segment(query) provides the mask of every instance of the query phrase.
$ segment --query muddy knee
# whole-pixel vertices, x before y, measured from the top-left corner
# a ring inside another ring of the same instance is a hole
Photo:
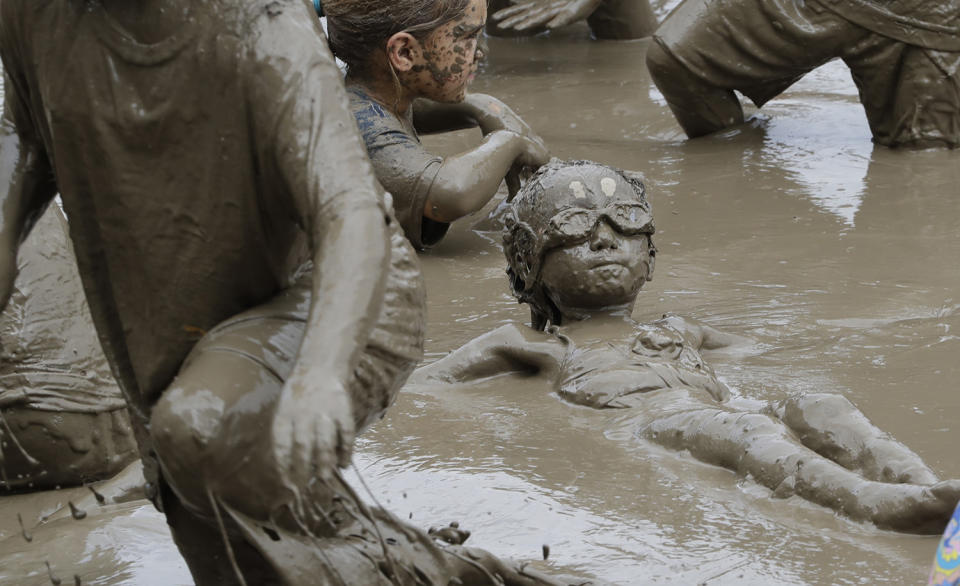
[[[197,502],[203,493],[202,479],[207,463],[207,456],[211,442],[219,427],[224,404],[212,392],[201,389],[192,389],[176,385],[166,391],[152,410],[150,422],[150,436],[165,478],[180,497],[192,502]]]
[[[688,76],[689,74],[684,66],[665,49],[658,42],[654,41],[649,44],[646,55],[646,65],[651,76],[659,88],[662,83],[674,78]]]
[[[800,431],[810,428],[823,428],[826,423],[837,418],[843,418],[850,413],[859,412],[848,399],[840,395],[824,393],[807,393],[794,395],[783,401],[776,410],[778,416],[791,428]]]
[[[666,100],[677,121],[687,135],[692,138],[705,135],[744,121],[744,114],[738,98],[731,89],[713,85],[695,74],[656,41],[648,47],[646,62],[652,79]]]

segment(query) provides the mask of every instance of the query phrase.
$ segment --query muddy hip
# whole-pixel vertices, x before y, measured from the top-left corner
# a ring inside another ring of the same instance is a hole
[[[187,357],[177,377],[153,408],[149,433],[165,481],[188,508],[201,515],[210,513],[210,493],[242,510],[249,505],[259,510],[243,510],[250,516],[269,515],[277,502],[284,502],[291,487],[284,486],[274,472],[282,469],[284,463],[275,461],[268,432],[283,385],[295,364],[311,303],[312,271],[304,268],[292,286],[268,302],[229,319],[207,333]],[[381,417],[422,355],[424,312],[423,286],[416,255],[394,220],[391,233],[392,248],[390,269],[378,318],[348,384],[358,432]]]

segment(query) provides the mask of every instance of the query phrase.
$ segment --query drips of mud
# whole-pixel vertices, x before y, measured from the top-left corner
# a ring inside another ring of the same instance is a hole
[[[842,63],[829,64],[765,107],[759,122],[712,137],[687,143],[642,66],[646,42],[595,43],[577,28],[556,37],[514,41],[491,39],[491,60],[472,89],[497,95],[528,120],[561,158],[587,158],[644,173],[657,220],[659,253],[656,277],[641,294],[633,315],[643,320],[671,310],[756,339],[762,350],[753,356],[709,355],[716,370],[742,397],[770,399],[798,389],[844,393],[880,426],[908,444],[944,477],[960,477],[951,433],[960,409],[960,333],[960,151],[899,152],[873,147],[856,92]],[[881,531],[843,519],[798,499],[776,500],[749,480],[631,439],[627,412],[597,412],[564,404],[528,380],[503,378],[485,384],[437,390],[407,388],[386,418],[361,439],[356,462],[381,504],[426,528],[458,520],[473,533],[469,543],[503,555],[537,561],[549,544],[549,560],[537,564],[557,571],[593,574],[620,584],[910,584],[924,581],[938,540]],[[36,517],[56,501],[66,508],[70,490],[41,496],[0,499],[0,584],[49,584],[44,559],[66,584],[79,572],[85,583],[180,584],[190,581],[159,515],[142,502],[86,508],[88,517],[78,521],[69,516],[36,528]],[[488,238],[470,231],[465,220],[423,260],[430,299],[428,361],[509,320],[525,320],[528,313],[509,296],[500,249]],[[426,141],[437,152],[452,152],[477,142],[474,133]],[[35,541],[23,542],[15,514],[22,510]]]

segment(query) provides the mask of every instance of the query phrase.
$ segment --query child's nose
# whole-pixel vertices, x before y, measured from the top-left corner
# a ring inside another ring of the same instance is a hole
[[[597,251],[597,250],[614,249],[618,249],[618,241],[617,234],[606,221],[601,221],[594,233],[591,243],[591,249]]]
[[[489,54],[489,48],[485,37],[482,37],[478,40],[475,52],[475,63],[480,64],[484,62]]]

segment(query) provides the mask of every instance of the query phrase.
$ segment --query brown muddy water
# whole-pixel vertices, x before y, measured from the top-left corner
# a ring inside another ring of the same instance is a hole
[[[644,173],[657,224],[658,269],[635,305],[634,318],[653,319],[670,310],[757,340],[750,354],[707,353],[716,370],[740,399],[774,399],[796,391],[833,391],[847,396],[878,424],[918,452],[943,477],[960,477],[954,437],[960,404],[960,151],[901,152],[873,146],[853,85],[843,63],[832,63],[804,79],[745,127],[688,143],[642,66],[647,42],[592,42],[577,28],[551,38],[490,41],[492,57],[473,88],[502,98],[543,135],[557,157],[590,159]],[[551,555],[539,568],[600,577],[618,584],[924,584],[937,539],[891,533],[846,520],[800,499],[777,500],[749,479],[631,438],[628,411],[600,412],[564,404],[542,386],[520,377],[502,377],[479,385],[405,389],[385,419],[359,440],[356,466],[378,503],[424,527],[458,521],[473,533],[469,543],[505,556],[536,560],[547,544]],[[21,538],[16,512],[31,526],[83,490],[0,499],[0,584],[50,584],[45,559],[66,585],[78,574],[85,584],[186,584],[191,582],[158,513],[141,501],[106,507],[79,521],[66,515],[31,530],[33,542]],[[528,314],[509,294],[497,234],[473,231],[467,220],[454,227],[444,243],[422,257],[429,295],[428,361],[505,322],[526,320]],[[437,153],[455,152],[477,142],[477,132],[424,140]]]

